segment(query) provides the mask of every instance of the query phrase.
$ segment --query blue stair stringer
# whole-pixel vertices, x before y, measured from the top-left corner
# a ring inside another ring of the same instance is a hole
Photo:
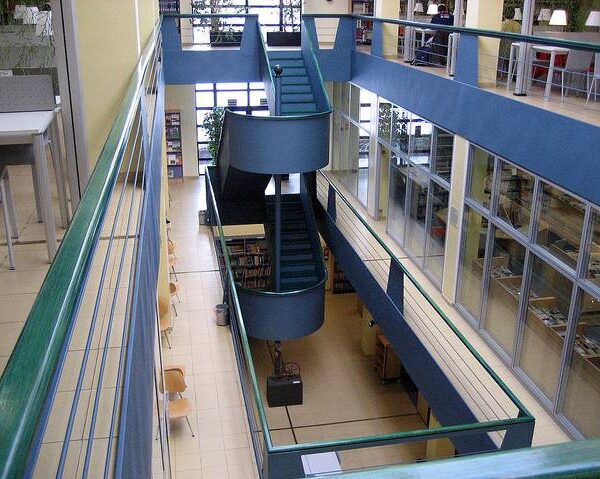
[[[276,65],[280,65],[283,69],[281,99],[281,114],[285,116],[316,113],[318,111],[315,103],[311,85],[305,65],[301,50],[275,50],[268,52],[269,62],[272,69]]]

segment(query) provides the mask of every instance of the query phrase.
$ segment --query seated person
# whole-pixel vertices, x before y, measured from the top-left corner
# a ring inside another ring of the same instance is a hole
[[[433,38],[432,49],[431,62],[440,65],[446,65],[449,32],[445,31],[436,31]],[[434,15],[431,21],[431,24],[445,25],[452,26],[454,23],[454,19],[453,15],[449,13],[446,5],[440,4],[438,7],[438,13]]]

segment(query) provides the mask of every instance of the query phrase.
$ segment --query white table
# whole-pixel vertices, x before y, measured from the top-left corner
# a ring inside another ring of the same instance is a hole
[[[62,169],[60,165],[59,150],[55,121],[57,110],[52,111],[23,112],[9,113],[0,113],[0,144],[33,144],[35,157],[35,167],[40,198],[42,218],[45,230],[49,261],[53,259],[57,249],[57,241],[52,206],[49,173],[45,149],[45,136],[48,131],[52,136],[51,144],[53,161],[57,172],[57,180],[62,181]],[[64,188],[61,188],[59,183],[59,193],[61,201],[61,215],[64,223],[63,200]]]
[[[546,53],[550,54],[550,59],[546,81],[544,97],[549,97],[551,93],[551,89],[553,78],[556,55],[568,55],[569,51],[569,48],[541,45],[531,45],[531,59],[529,63],[530,67],[530,73],[529,78],[533,79],[533,55],[538,52],[541,53]]]
[[[436,30],[435,29],[427,28],[422,28],[418,27],[414,30],[419,33],[420,33],[421,38],[419,46],[423,46],[425,44],[426,40],[426,35],[431,34],[431,35],[435,34]]]

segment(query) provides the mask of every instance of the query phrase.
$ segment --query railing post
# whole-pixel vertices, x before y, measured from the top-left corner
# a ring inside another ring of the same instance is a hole
[[[275,115],[280,117],[281,113],[281,88],[283,69],[279,64],[274,66],[273,70],[275,74]]]
[[[274,175],[275,181],[275,262],[274,266],[275,280],[275,288],[276,292],[280,292],[281,288],[281,231],[282,227],[281,216],[281,175],[279,174]]]

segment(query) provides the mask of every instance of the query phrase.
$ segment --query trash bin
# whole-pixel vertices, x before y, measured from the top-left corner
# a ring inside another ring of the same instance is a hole
[[[223,303],[224,304],[218,304],[215,306],[216,320],[217,325],[221,326],[225,326],[229,324],[228,313],[228,305]]]
[[[199,225],[207,225],[207,218],[208,220],[207,210],[199,210],[198,213]]]

